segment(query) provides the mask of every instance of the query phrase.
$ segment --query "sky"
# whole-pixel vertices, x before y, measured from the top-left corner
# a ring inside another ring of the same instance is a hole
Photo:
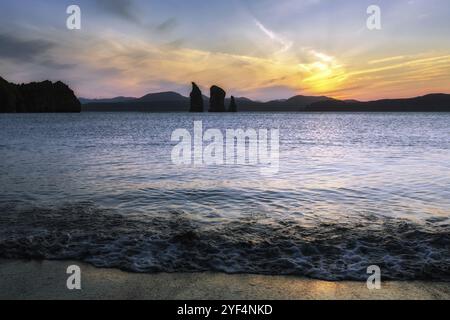
[[[191,89],[190,83],[195,80],[207,96],[209,86],[220,85],[230,94],[263,101],[286,98],[296,95],[325,95],[336,98],[366,100],[409,97],[438,92],[450,93],[450,2],[446,0],[295,0],[91,0],[1,0],[0,5],[0,76],[11,82],[21,83],[48,79],[67,83],[80,98],[103,98],[121,96],[142,96],[150,92],[175,91],[187,96]],[[67,30],[67,7],[74,4],[81,8],[81,30]],[[369,30],[366,25],[368,15],[366,11],[369,5],[378,5],[381,10],[381,30]]]

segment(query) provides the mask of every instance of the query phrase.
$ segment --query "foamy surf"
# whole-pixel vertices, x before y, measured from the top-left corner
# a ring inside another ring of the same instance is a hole
[[[24,208],[3,205],[0,209],[0,257],[19,259],[79,260],[99,267],[118,268],[126,271],[147,273],[164,272],[196,272],[207,271],[277,275],[296,275],[325,280],[367,280],[366,267],[374,264],[381,267],[383,279],[400,280],[431,280],[450,281],[450,226],[446,223],[430,221],[421,224],[394,218],[362,215],[357,219],[344,216],[338,221],[321,221],[302,223],[302,219],[280,219],[263,215],[252,215],[238,219],[211,223],[193,220],[189,214],[175,211],[148,215],[125,215],[110,209],[100,208],[86,203],[52,208]]]

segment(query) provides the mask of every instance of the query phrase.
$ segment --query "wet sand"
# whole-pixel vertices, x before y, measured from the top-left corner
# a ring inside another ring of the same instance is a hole
[[[364,299],[450,299],[450,283],[414,281],[402,282],[383,282],[381,290],[368,290],[364,282],[331,282],[314,280],[291,276],[230,275],[218,273],[170,274],[141,274],[129,273],[113,269],[99,269],[83,263],[66,261],[34,261],[0,260],[0,299],[62,299],[66,300],[75,299],[121,299],[156,300],[167,299],[171,300],[186,299],[202,300],[213,299],[236,299],[251,300],[256,299],[269,300],[286,299],[290,300],[333,299]],[[81,269],[81,279],[82,290],[71,291],[66,288],[67,277],[66,270],[69,265],[78,265]]]

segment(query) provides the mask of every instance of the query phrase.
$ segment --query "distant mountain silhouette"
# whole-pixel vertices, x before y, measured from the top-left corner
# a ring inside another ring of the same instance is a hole
[[[81,112],[81,105],[71,89],[66,85],[60,81],[53,83],[49,81],[45,81],[37,83],[35,82],[27,84],[16,85],[9,82],[0,77],[0,113],[38,113]]]
[[[134,97],[126,97],[121,96],[117,97],[104,99],[95,99],[81,98],[83,97],[78,98],[81,104],[96,103],[114,103],[125,102],[130,101],[138,99]]]
[[[266,102],[253,101],[247,98],[239,97],[241,98],[236,98],[236,101],[239,106],[239,112],[295,112],[304,111],[304,109],[313,103],[324,101],[329,101],[333,99],[325,96],[310,96],[298,95],[287,99],[283,99],[273,100]]]
[[[184,103],[189,99],[176,92],[162,92],[160,93],[154,93],[148,94],[136,100],[136,102],[159,102],[161,101],[166,102],[170,102],[168,101],[175,102],[175,101]]]
[[[90,100],[82,106],[82,111],[103,112],[187,112],[189,109],[189,98],[185,97],[178,93],[174,92],[161,92],[159,93],[151,93],[139,98],[128,98],[124,101],[120,101],[120,97],[109,99],[95,100]]]
[[[190,110],[190,98],[181,95],[173,92],[167,92],[163,93],[155,93],[149,94],[141,98],[125,98],[128,100],[121,101],[122,97],[107,99],[81,99],[84,111],[135,111],[158,112],[186,112]],[[301,111],[314,102],[326,100],[331,100],[331,98],[319,96],[320,97],[310,96],[295,96],[288,99],[265,102],[255,101],[245,97],[239,97],[235,98],[235,102],[239,107],[240,112],[278,112]],[[211,99],[203,94],[203,105],[208,106]],[[231,104],[231,98],[226,98],[224,103],[228,106]]]
[[[239,108],[238,112],[400,112],[413,112],[417,111],[424,112],[443,111],[450,112],[450,95],[446,94],[431,94],[425,96],[406,99],[388,99],[365,102],[354,100],[338,100],[324,96],[309,96],[299,95],[286,99],[273,100],[266,102],[256,101],[243,97],[238,97],[234,99]],[[97,100],[92,100],[88,103],[83,105],[83,111],[131,111],[154,112],[188,112],[190,109],[190,98],[186,97],[174,92],[164,92],[148,94],[141,98],[126,98],[126,101],[120,101],[121,97],[110,99],[115,101],[98,100],[99,102],[91,102]],[[209,97],[202,95],[205,107],[209,104]],[[225,105],[229,106],[231,102],[230,98],[225,98]]]
[[[159,93],[151,93],[144,96],[140,98],[134,97],[128,97],[120,96],[112,98],[98,99],[79,98],[79,101],[83,104],[111,104],[120,103],[143,102],[157,102],[164,101],[162,102],[173,101],[180,101],[185,102],[187,98],[175,92],[161,92]]]
[[[317,102],[322,101],[326,101],[331,100],[331,98],[324,96],[308,96],[298,95],[285,100],[279,101],[278,103],[283,106],[288,106],[305,107]],[[269,102],[265,104],[278,104],[276,103],[278,102],[274,101],[273,102],[269,101]]]
[[[412,98],[396,99],[386,99],[366,102],[352,101],[343,101],[334,99],[326,101],[322,101],[314,103],[307,107],[305,111],[316,112],[450,112],[450,94],[431,94]]]

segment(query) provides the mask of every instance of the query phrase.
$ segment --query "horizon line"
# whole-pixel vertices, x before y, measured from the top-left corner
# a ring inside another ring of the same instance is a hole
[[[236,99],[247,99],[253,102],[264,103],[279,101],[285,101],[297,97],[322,97],[339,101],[344,101],[367,102],[379,101],[384,100],[392,100],[409,99],[418,98],[431,95],[450,95],[450,93],[440,92],[432,92],[428,93],[411,96],[405,96],[393,98],[379,98],[371,100],[361,100],[353,98],[345,99],[341,99],[326,95],[317,95],[299,94],[285,98],[277,98],[268,100],[264,100],[254,99],[244,96],[226,95],[226,99],[228,99],[232,96]],[[118,98],[139,99],[149,95],[153,95],[165,93],[172,93],[180,95],[184,98],[189,99],[189,96],[186,96],[176,91],[172,91],[163,91],[151,92],[138,97],[134,96],[119,95],[111,97],[107,97],[99,98],[101,97],[91,98],[77,96],[78,99],[89,100],[110,100]],[[201,95],[207,98],[211,97],[203,94]]]

